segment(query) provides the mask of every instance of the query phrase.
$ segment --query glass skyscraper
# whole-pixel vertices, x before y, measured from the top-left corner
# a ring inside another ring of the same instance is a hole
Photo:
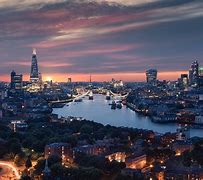
[[[21,90],[22,88],[23,75],[21,74],[16,74],[15,70],[14,72],[13,70],[11,73],[11,79],[10,88],[16,90]]]
[[[199,73],[199,66],[198,61],[194,61],[191,65],[189,72],[189,82],[191,86],[197,86],[198,85]]]
[[[40,79],[39,74],[38,65],[36,53],[36,49],[33,49],[32,58],[31,66],[30,81],[33,82],[39,82]]]
[[[150,69],[146,71],[146,79],[148,83],[152,83],[152,84],[156,83],[157,79],[157,70],[155,69]]]

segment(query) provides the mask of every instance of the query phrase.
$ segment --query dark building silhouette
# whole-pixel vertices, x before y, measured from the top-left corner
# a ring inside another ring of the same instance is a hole
[[[30,81],[33,82],[39,82],[40,80],[40,74],[38,69],[38,65],[36,53],[36,49],[33,49],[32,58],[31,66]]]
[[[22,88],[23,79],[23,75],[21,74],[16,74],[15,70],[14,72],[13,70],[11,73],[11,79],[10,88],[16,90],[21,90]]]
[[[199,73],[199,66],[198,61],[194,61],[191,65],[189,72],[189,82],[191,86],[197,86],[198,85]]]
[[[189,83],[188,74],[181,74],[181,76],[178,80],[179,84],[182,88],[186,88],[187,87]]]
[[[201,87],[203,87],[203,67],[200,67],[199,70],[199,76],[198,85]]]
[[[157,80],[157,70],[155,69],[150,69],[146,71],[146,79],[148,83],[152,83],[152,84],[156,82]]]

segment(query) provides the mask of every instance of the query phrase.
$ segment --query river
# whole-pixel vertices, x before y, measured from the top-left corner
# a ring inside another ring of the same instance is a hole
[[[109,124],[110,125],[119,127],[120,126],[127,127],[131,127],[135,128],[152,130],[155,132],[162,133],[171,132],[175,132],[178,126],[177,124],[160,124],[152,122],[149,117],[142,116],[131,110],[125,106],[121,109],[112,110],[110,105],[108,104],[112,101],[109,101],[105,100],[105,96],[103,95],[94,95],[94,100],[90,100],[86,97],[87,98],[84,98],[82,102],[72,102],[68,104],[70,106],[65,106],[62,108],[54,108],[53,111],[54,114],[58,114],[60,116],[67,117],[69,116],[82,117],[88,120],[91,120],[105,125]],[[203,129],[191,129],[190,132],[190,136],[192,137],[196,136],[201,137],[203,137]]]

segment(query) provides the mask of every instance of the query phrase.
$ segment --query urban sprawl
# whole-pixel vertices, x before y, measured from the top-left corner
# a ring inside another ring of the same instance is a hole
[[[67,82],[42,81],[42,76],[39,71],[36,50],[33,50],[31,65],[30,81],[23,81],[23,75],[12,71],[10,75],[11,79],[10,83],[0,82],[0,88],[1,99],[0,107],[0,179],[20,179],[25,180],[29,179],[70,180],[126,180],[134,179],[139,180],[199,180],[203,179],[203,139],[200,137],[190,137],[190,130],[196,128],[200,129],[203,128],[203,67],[195,60],[189,68],[188,74],[181,74],[177,81],[161,81],[157,79],[158,71],[155,69],[150,69],[146,71],[146,82],[125,82],[113,79],[109,82],[93,82],[91,75],[89,82],[72,82],[71,77],[67,78]],[[116,127],[102,124],[87,120],[82,117],[60,117],[56,114],[52,113],[53,108],[62,108],[72,102],[81,103],[85,97],[90,101],[94,100],[95,94],[102,94],[112,110],[125,108],[129,108],[142,116],[148,116],[153,123],[163,124],[166,126],[170,123],[178,124],[177,131],[163,134],[149,130],[123,127]],[[121,98],[116,101],[115,96]]]

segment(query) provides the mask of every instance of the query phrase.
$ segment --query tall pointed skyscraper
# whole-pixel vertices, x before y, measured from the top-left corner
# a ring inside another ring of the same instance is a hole
[[[39,82],[39,74],[38,65],[36,53],[36,49],[33,49],[32,58],[31,66],[30,81],[33,82]]]

